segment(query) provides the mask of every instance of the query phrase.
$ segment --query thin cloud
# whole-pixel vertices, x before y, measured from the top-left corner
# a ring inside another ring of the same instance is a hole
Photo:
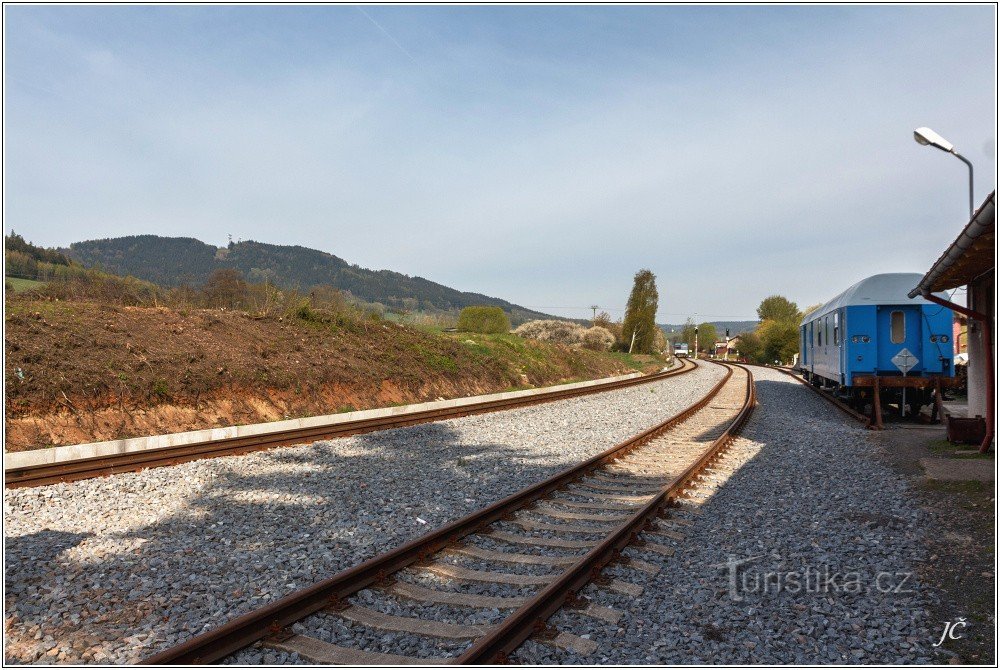
[[[362,7],[355,7],[361,13],[380,31],[408,58],[415,63],[417,62],[410,53],[380,24]]]
[[[622,306],[637,268],[648,267],[658,276],[661,314],[678,323],[684,314],[751,315],[762,297],[779,292],[803,305],[821,302],[867,274],[925,270],[954,236],[967,216],[964,166],[914,144],[911,129],[928,124],[961,148],[977,148],[994,138],[996,72],[987,46],[995,42],[990,7],[799,8],[645,7],[381,7],[420,49],[420,64],[400,76],[401,62],[386,38],[413,63],[414,57],[365,10],[355,6],[379,31],[364,30],[349,7],[157,8],[155,22],[140,7],[20,8],[6,17],[5,222],[41,245],[62,246],[78,240],[146,233],[195,237],[218,245],[233,237],[323,249],[364,267],[390,269],[526,305],[563,306],[569,316],[589,317],[591,304]],[[994,162],[976,161],[978,200],[995,180]],[[114,53],[115,69],[85,67],[87,54]],[[51,37],[41,43],[25,23],[27,16]],[[778,15],[783,38],[772,41]],[[231,30],[235,12],[243,30]]]

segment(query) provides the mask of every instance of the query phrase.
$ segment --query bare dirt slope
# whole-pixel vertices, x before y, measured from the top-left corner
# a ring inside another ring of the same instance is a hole
[[[618,356],[528,341],[512,336],[444,335],[377,320],[350,317],[319,319],[297,317],[257,318],[233,311],[122,307],[100,304],[58,301],[10,300],[6,306],[6,451],[11,451],[322,414],[500,391],[518,387],[544,385],[634,371]]]

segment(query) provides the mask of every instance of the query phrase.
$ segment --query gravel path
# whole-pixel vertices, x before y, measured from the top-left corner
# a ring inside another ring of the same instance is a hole
[[[7,662],[131,663],[359,562],[523,488],[600,451],[672,415],[701,397],[724,374],[720,367],[704,365],[692,373],[653,384],[537,406],[256,453],[34,489],[6,490],[4,496]]]
[[[622,609],[626,615],[615,626],[563,610],[549,622],[564,630],[589,637],[601,646],[593,656],[580,656],[529,641],[517,652],[516,660],[527,663],[650,664],[874,664],[942,662],[932,655],[931,645],[940,638],[943,622],[928,620],[927,609],[931,594],[909,575],[926,556],[920,542],[923,514],[907,490],[906,480],[880,462],[868,431],[846,420],[840,412],[778,372],[753,367],[760,404],[727,458],[732,476],[715,490],[683,531],[686,536],[672,558],[636,554],[663,567],[654,577],[633,570],[628,580],[646,587],[640,598],[628,598],[590,587],[584,592],[598,603]],[[737,569],[735,593],[731,586],[729,560],[753,559]]]

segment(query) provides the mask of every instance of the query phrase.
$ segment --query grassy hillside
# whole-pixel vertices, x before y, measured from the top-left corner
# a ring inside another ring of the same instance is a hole
[[[5,277],[5,284],[15,292],[21,292],[42,287],[43,286],[43,282],[15,277]]]
[[[404,326],[351,313],[327,317],[312,311],[266,318],[230,310],[136,307],[71,300],[44,300],[15,296],[6,304],[6,450],[16,450],[322,414],[492,392],[621,374],[642,367],[657,368],[662,362],[545,344],[508,335],[447,334]]]
[[[386,270],[375,271],[359,267],[329,253],[298,246],[283,246],[250,241],[234,243],[220,249],[192,238],[176,238],[143,235],[73,243],[66,252],[68,256],[88,267],[98,267],[118,275],[131,275],[166,287],[203,284],[215,270],[226,268],[238,269],[250,283],[268,281],[281,287],[307,290],[314,285],[329,284],[364,301],[398,309],[437,311],[456,311],[470,305],[496,305],[506,310],[515,324],[532,319],[550,317],[497,298],[458,290],[424,279]]]

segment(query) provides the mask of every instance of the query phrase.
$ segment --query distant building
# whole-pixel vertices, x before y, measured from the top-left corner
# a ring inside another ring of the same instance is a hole
[[[738,335],[725,341],[716,342],[713,351],[714,356],[722,358],[735,357],[740,338]]]
[[[953,325],[953,335],[954,351],[956,355],[966,353],[967,351],[967,319],[966,317],[956,313]]]
[[[982,448],[987,448],[994,437],[995,364],[993,359],[995,342],[995,267],[996,263],[995,230],[995,190],[983,203],[956,239],[943,253],[917,285],[909,294],[911,298],[921,295],[930,300],[942,304],[967,317],[968,331],[963,340],[967,341],[968,361],[968,412],[970,417],[986,416],[986,436]],[[967,307],[935,298],[931,293],[950,290],[967,285]]]

